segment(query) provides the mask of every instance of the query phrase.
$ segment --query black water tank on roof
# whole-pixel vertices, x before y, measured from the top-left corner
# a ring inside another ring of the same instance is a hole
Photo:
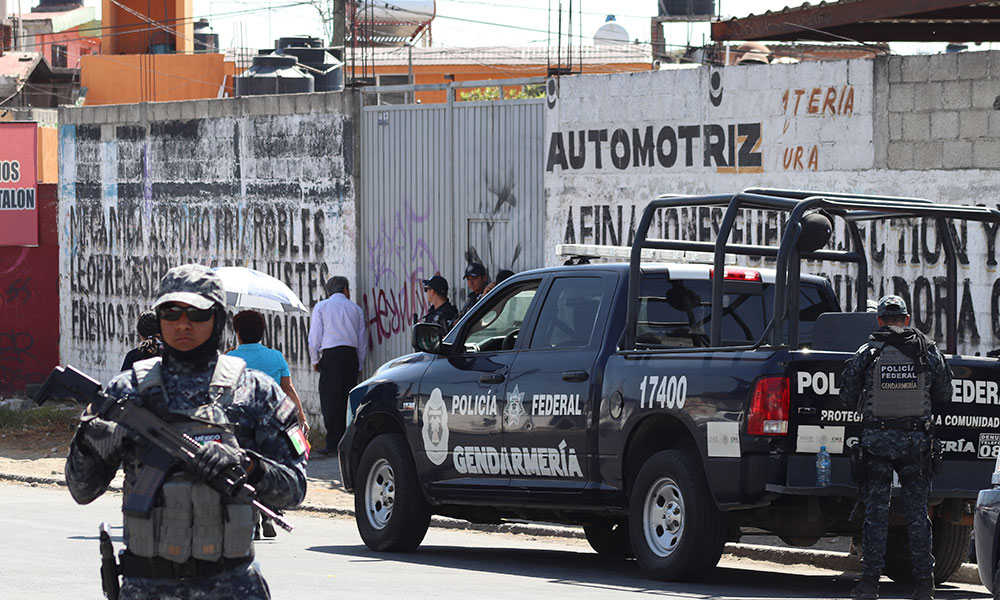
[[[299,64],[308,67],[315,80],[315,91],[319,92],[332,91],[341,91],[344,87],[342,62],[332,55],[332,49],[320,46],[322,39],[306,36],[293,36],[276,39],[276,53],[283,55],[295,56],[298,60]]]
[[[31,8],[31,12],[58,12],[67,11],[82,7],[84,4],[84,0],[40,0],[39,5]]]
[[[297,36],[286,36],[275,40],[275,47],[277,51],[287,47],[298,47],[323,48],[323,42],[320,38],[304,35]]]
[[[715,0],[659,0],[659,16],[713,16],[715,13]]]
[[[298,68],[296,57],[273,54],[253,57],[253,63],[250,69],[240,76],[236,77],[236,96],[283,94],[300,93],[309,93],[314,91],[314,77]]]
[[[218,52],[219,42],[219,35],[214,32],[207,19],[199,19],[194,26],[194,49],[196,53],[214,53]]]

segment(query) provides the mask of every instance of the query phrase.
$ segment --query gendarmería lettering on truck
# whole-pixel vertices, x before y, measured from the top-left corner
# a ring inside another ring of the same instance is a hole
[[[750,530],[767,530],[793,545],[811,545],[824,536],[861,535],[860,519],[850,520],[858,487],[850,478],[849,453],[861,435],[861,416],[839,400],[843,364],[877,327],[873,313],[864,312],[867,287],[858,285],[857,306],[842,307],[826,278],[800,272],[802,261],[844,261],[858,265],[855,281],[868,282],[866,259],[862,251],[828,249],[832,218],[843,219],[854,246],[864,247],[851,215],[967,220],[1000,223],[1000,212],[986,208],[937,205],[923,201],[757,189],[732,196],[662,197],[650,202],[638,227],[629,263],[572,264],[578,258],[623,257],[621,248],[564,246],[559,251],[571,264],[516,274],[495,288],[448,332],[433,324],[416,324],[411,333],[416,352],[388,362],[351,392],[352,421],[339,447],[344,486],[354,491],[359,532],[367,545],[376,550],[410,550],[420,544],[432,514],[490,523],[513,519],[579,524],[597,552],[620,557],[633,553],[645,574],[658,579],[691,579],[705,574],[716,565],[725,543]],[[955,375],[950,401],[933,405],[935,433],[942,443],[944,467],[934,480],[929,510],[935,529],[936,578],[943,580],[959,566],[967,546],[971,504],[1000,452],[1000,373],[997,359],[955,355],[957,310],[950,310],[945,339],[938,341]],[[703,206],[725,209],[717,242],[647,239],[655,210]],[[745,208],[788,213],[779,247],[725,242],[738,212]],[[909,577],[908,554],[896,543],[888,552],[885,573],[900,580]],[[832,486],[816,487],[815,463],[821,445],[832,454]],[[740,268],[727,254],[774,257],[775,269]],[[910,369],[887,369],[881,382],[904,389],[917,379]],[[943,252],[954,265],[954,247],[944,240]],[[947,225],[937,225],[940,236],[950,235]],[[678,252],[712,252],[701,257]]]

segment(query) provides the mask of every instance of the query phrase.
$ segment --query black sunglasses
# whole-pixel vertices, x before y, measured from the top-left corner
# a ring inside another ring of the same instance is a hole
[[[193,306],[183,307],[175,305],[166,305],[158,308],[157,313],[159,318],[164,320],[171,321],[179,320],[182,314],[186,313],[190,322],[205,322],[210,320],[214,314],[214,308],[200,309]]]

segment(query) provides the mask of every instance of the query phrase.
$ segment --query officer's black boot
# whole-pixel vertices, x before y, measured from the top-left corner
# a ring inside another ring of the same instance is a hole
[[[878,577],[874,577],[863,575],[859,582],[851,592],[851,597],[856,600],[878,600]]]
[[[915,600],[934,600],[934,589],[935,587],[933,579],[921,579],[916,582],[912,598]]]

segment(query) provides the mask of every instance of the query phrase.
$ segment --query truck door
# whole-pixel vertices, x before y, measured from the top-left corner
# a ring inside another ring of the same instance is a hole
[[[421,432],[423,451],[418,453],[418,469],[426,473],[425,478],[441,497],[476,489],[477,498],[488,488],[507,489],[508,479],[498,462],[501,433],[502,404],[509,368],[514,359],[518,332],[528,316],[541,281],[540,277],[509,286],[481,302],[467,319],[461,321],[453,343],[456,350],[451,355],[436,358],[428,368],[421,382],[420,393]]]
[[[588,273],[555,277],[546,288],[530,336],[521,341],[521,348],[512,365],[502,409],[503,445],[511,460],[511,487],[523,490],[578,491],[588,482],[588,429],[593,421],[594,396],[599,396],[601,376],[594,367],[600,354],[608,309],[617,277],[614,273]]]

